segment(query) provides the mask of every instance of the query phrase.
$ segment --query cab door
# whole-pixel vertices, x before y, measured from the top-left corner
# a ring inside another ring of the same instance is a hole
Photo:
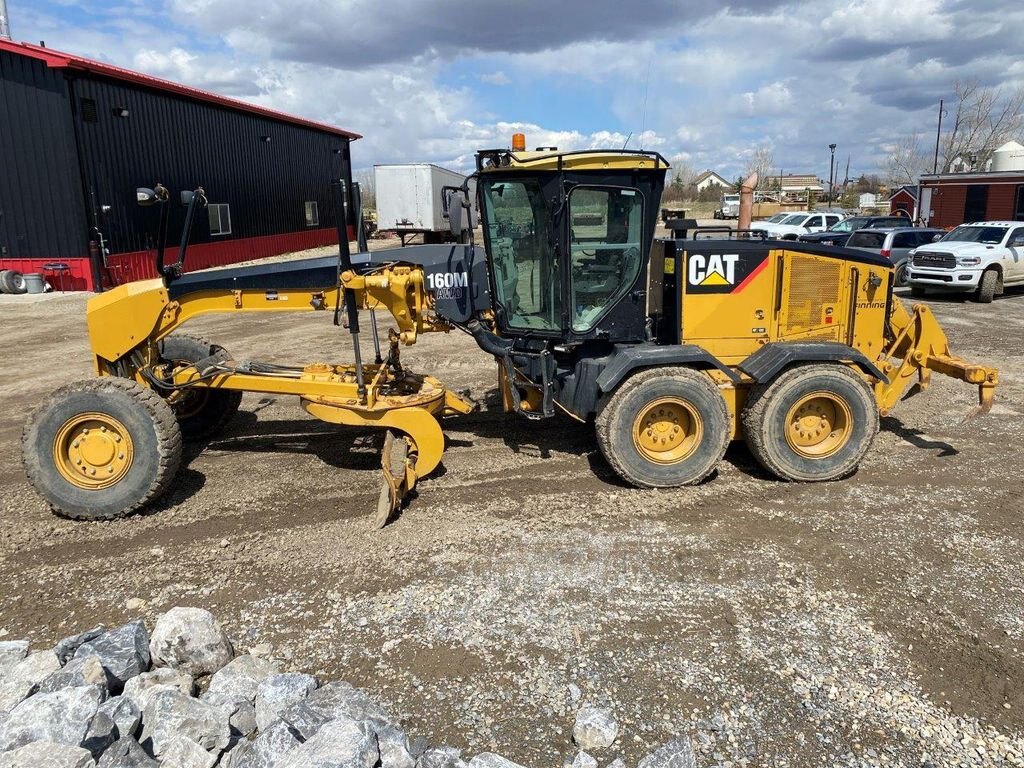
[[[1007,241],[1007,246],[1009,253],[1009,260],[1006,266],[1005,280],[1010,281],[1024,281],[1024,226],[1013,229]]]

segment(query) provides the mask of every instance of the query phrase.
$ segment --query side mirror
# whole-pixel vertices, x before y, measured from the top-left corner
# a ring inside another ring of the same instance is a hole
[[[156,204],[159,200],[155,191],[155,190],[148,188],[137,188],[136,192],[137,198],[137,204],[142,207],[148,207]]]
[[[457,192],[449,197],[448,212],[448,219],[451,234],[457,237],[461,236],[463,229],[463,208]]]
[[[190,190],[182,190],[180,193],[180,202],[182,206],[188,206],[191,202],[194,196],[194,191]]]
[[[932,242],[937,242],[941,240],[943,236],[942,234],[936,233],[932,238]]]

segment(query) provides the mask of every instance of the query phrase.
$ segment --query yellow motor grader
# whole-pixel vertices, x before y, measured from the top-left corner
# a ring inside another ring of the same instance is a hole
[[[599,450],[620,477],[638,487],[673,487],[701,482],[713,472],[731,440],[745,440],[756,459],[773,474],[788,481],[827,481],[852,474],[878,431],[880,414],[889,413],[912,384],[924,390],[933,371],[978,386],[981,411],[991,407],[998,372],[952,355],[944,333],[924,304],[908,310],[893,294],[894,269],[888,260],[860,251],[760,238],[748,231],[710,238],[698,229],[660,240],[654,237],[667,163],[658,153],[638,151],[528,152],[518,148],[478,152],[475,201],[469,201],[469,187],[445,190],[449,220],[463,242],[351,254],[343,233],[338,256],[182,274],[183,254],[168,268],[158,256],[161,277],[128,284],[89,300],[87,321],[97,377],[65,386],[35,410],[24,431],[23,454],[28,477],[57,514],[78,519],[113,519],[151,503],[174,482],[184,440],[210,438],[235,414],[243,392],[295,395],[306,412],[331,423],[384,431],[383,483],[375,522],[384,525],[410,489],[439,465],[445,445],[439,419],[470,411],[475,405],[431,377],[413,373],[402,363],[399,350],[427,332],[463,330],[495,359],[504,409],[532,420],[563,416],[595,424]],[[218,345],[178,332],[191,318],[207,313],[298,312],[344,315],[355,342],[354,363],[294,366],[234,358]],[[360,310],[388,311],[395,322],[378,362],[363,364],[359,340]],[[474,206],[482,219],[483,248],[472,242]],[[143,202],[166,202],[166,189],[139,192]]]

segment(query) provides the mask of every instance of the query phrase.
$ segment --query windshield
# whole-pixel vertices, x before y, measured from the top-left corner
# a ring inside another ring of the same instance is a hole
[[[970,242],[990,244],[999,244],[1007,231],[1007,228],[968,225],[958,227],[942,238],[942,242]]]
[[[740,196],[736,194],[728,194],[722,196],[723,202],[739,202]]]
[[[550,230],[548,212],[540,184],[535,178],[522,181],[485,181],[483,188],[497,302],[504,311],[505,321],[509,327],[526,330],[555,330],[561,327],[561,272],[548,238]]]
[[[886,236],[886,232],[878,231],[865,230],[853,233],[847,241],[847,247],[861,247],[875,249],[882,249]]]
[[[855,217],[853,218],[845,219],[838,222],[828,229],[829,231],[836,232],[849,232],[862,227],[868,223],[868,219],[865,217]]]
[[[783,213],[779,213],[781,214],[776,214],[766,219],[766,223],[780,223],[791,214]]]
[[[786,225],[791,225],[798,226],[802,225],[805,220],[808,216],[805,214],[798,214],[794,215],[789,215],[779,223]]]

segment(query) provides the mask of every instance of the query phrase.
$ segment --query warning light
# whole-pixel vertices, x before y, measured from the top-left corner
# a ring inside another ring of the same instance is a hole
[[[526,147],[526,138],[524,133],[515,133],[512,137],[512,151],[519,152],[525,151]]]

